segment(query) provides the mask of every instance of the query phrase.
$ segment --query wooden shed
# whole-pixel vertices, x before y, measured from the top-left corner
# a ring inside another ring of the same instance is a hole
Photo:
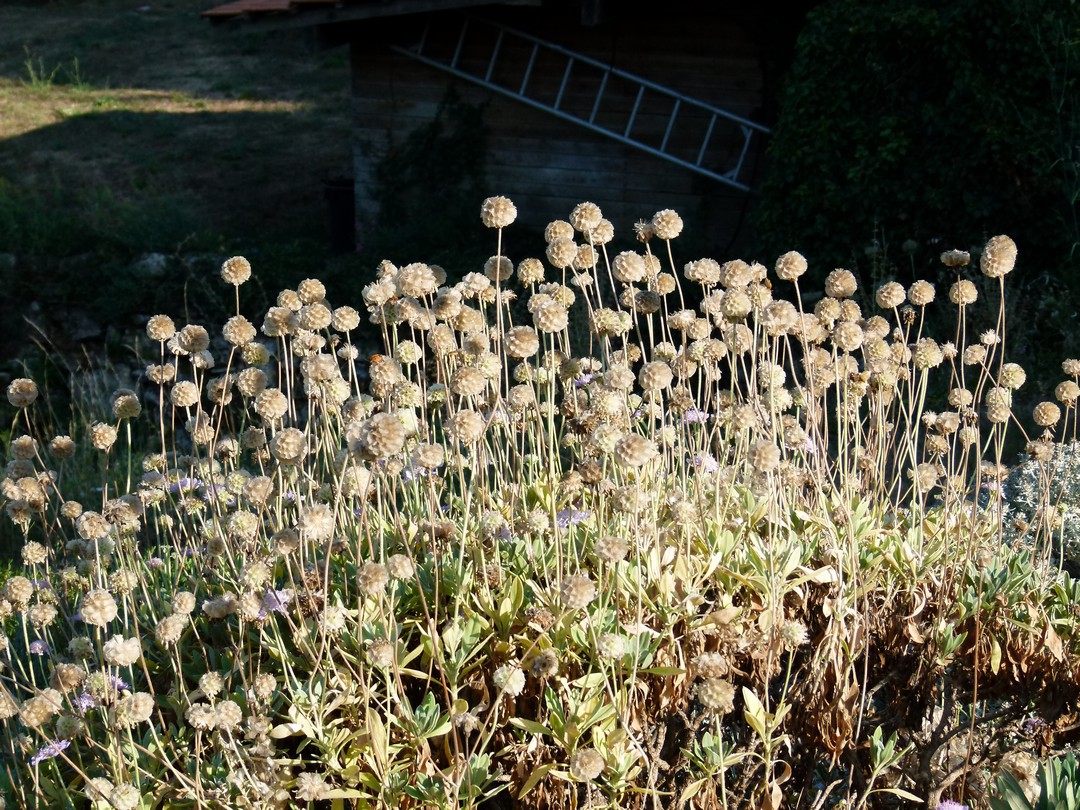
[[[380,214],[374,192],[374,169],[418,127],[432,121],[452,91],[461,102],[481,107],[486,138],[486,194],[504,194],[516,202],[523,222],[539,225],[565,216],[581,200],[596,201],[621,234],[660,208],[676,208],[712,248],[736,247],[768,134],[765,104],[768,60],[762,55],[769,3],[748,12],[746,6],[701,0],[642,3],[589,0],[520,0],[500,3],[427,0],[239,0],[204,12],[215,21],[237,20],[260,28],[314,26],[322,43],[351,47],[356,224],[361,230]]]

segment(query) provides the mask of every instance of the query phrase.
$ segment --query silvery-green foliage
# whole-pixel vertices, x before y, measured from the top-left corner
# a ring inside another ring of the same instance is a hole
[[[1003,495],[1006,505],[1004,527],[1007,538],[1030,542],[1050,540],[1054,559],[1080,566],[1080,442],[1069,442],[1055,447],[1054,454],[1048,463],[1030,459],[1015,467],[1003,483]]]

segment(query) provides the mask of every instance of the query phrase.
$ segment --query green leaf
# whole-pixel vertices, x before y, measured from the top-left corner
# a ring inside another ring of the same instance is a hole
[[[763,741],[767,739],[768,735],[768,722],[766,713],[763,706],[754,693],[745,687],[742,687],[742,694],[745,704],[744,715],[747,721]]]
[[[556,765],[553,763],[549,763],[540,766],[533,770],[531,774],[523,786],[521,791],[518,796],[519,801],[525,797]]]
[[[542,735],[553,737],[554,735],[551,729],[540,723],[522,718],[514,718],[509,719],[510,724],[516,727],[533,734]]]

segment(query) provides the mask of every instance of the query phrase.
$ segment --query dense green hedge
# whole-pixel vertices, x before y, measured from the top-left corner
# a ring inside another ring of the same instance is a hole
[[[1039,309],[1043,341],[1049,326],[1067,335],[1075,316],[1070,303],[1080,289],[1075,251],[1080,242],[1075,206],[1080,192],[1080,114],[1076,77],[1080,67],[1080,5],[1056,0],[889,0],[872,4],[857,0],[830,0],[809,15],[784,92],[755,221],[761,255],[776,255],[798,243],[820,277],[838,265],[854,269],[869,283],[889,276],[945,279],[938,255],[947,248],[967,248],[974,235],[1011,234],[1021,249],[1018,276],[1026,282],[1025,304]]]

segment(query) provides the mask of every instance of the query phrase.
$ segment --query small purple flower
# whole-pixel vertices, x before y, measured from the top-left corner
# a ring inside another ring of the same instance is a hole
[[[262,607],[258,615],[258,619],[265,619],[269,612],[276,612],[284,614],[287,606],[294,596],[292,590],[278,590],[270,589],[265,593],[262,603]]]
[[[969,810],[969,806],[950,800],[943,800],[936,806],[935,810]]]
[[[583,387],[589,384],[593,379],[594,375],[590,373],[585,373],[575,378],[574,383],[576,387]]]
[[[85,714],[85,712],[97,706],[97,700],[88,692],[83,692],[74,699],[74,706],[80,714]]]
[[[68,748],[72,743],[68,740],[59,740],[50,743],[36,752],[30,759],[31,766],[37,766],[43,761],[54,758],[62,751]]]
[[[48,655],[51,653],[51,649],[49,645],[46,641],[38,639],[31,642],[29,646],[29,650],[31,654],[40,655]]]
[[[170,493],[176,494],[196,489],[202,486],[202,482],[197,479],[186,477],[182,477],[175,482],[169,484],[168,489]]]
[[[587,519],[591,512],[587,510],[580,510],[568,509],[557,512],[556,517],[556,523],[561,528],[566,528],[579,523]]]
[[[130,686],[122,679],[116,676],[110,675],[109,677],[110,685],[118,691],[129,690]]]
[[[707,474],[716,472],[719,468],[719,464],[711,454],[705,453],[701,454],[695,454],[692,459],[694,466],[700,471]]]
[[[692,407],[683,414],[682,420],[682,424],[704,423],[711,419],[713,415]]]
[[[1032,717],[1023,721],[1021,725],[1021,730],[1026,734],[1030,735],[1034,734],[1047,725],[1043,719],[1039,717]]]
[[[164,566],[164,559],[155,556],[148,559],[147,562],[147,567],[151,570],[161,570]]]

